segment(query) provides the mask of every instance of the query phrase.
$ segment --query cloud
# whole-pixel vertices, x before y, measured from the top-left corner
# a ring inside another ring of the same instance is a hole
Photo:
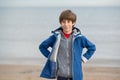
[[[34,6],[32,7],[45,6],[120,6],[120,0],[0,0],[0,6],[5,7],[21,7],[19,6],[28,7]]]

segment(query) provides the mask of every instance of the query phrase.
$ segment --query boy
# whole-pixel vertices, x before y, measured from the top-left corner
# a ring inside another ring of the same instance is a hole
[[[76,14],[74,13],[70,10],[66,10],[62,12],[59,17],[59,20],[61,27],[51,32],[54,34],[40,44],[39,48],[42,54],[47,58],[48,58],[44,68],[40,76],[46,78],[52,79],[57,78],[57,80],[83,80],[82,69],[82,62],[84,63],[91,58],[96,49],[95,45],[91,42],[84,36],[83,36],[78,28],[74,27],[76,20]],[[86,53],[82,54],[83,47],[87,49]],[[52,49],[50,52],[48,49],[50,46]]]

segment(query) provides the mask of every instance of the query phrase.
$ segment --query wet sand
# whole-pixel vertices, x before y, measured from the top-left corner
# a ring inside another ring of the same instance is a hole
[[[39,65],[0,65],[0,80],[50,80],[48,79],[44,79],[39,77],[40,72],[42,67]],[[84,66],[83,68],[84,80],[119,80],[120,78],[120,67],[92,67]]]

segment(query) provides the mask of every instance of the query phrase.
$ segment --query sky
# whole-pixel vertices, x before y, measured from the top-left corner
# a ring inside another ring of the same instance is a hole
[[[0,7],[34,7],[49,6],[120,6],[120,0],[0,0]]]

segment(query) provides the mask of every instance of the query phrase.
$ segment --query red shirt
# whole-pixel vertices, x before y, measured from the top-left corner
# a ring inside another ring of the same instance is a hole
[[[70,36],[71,34],[72,33],[68,34],[67,34],[63,32],[64,35],[67,40]]]

